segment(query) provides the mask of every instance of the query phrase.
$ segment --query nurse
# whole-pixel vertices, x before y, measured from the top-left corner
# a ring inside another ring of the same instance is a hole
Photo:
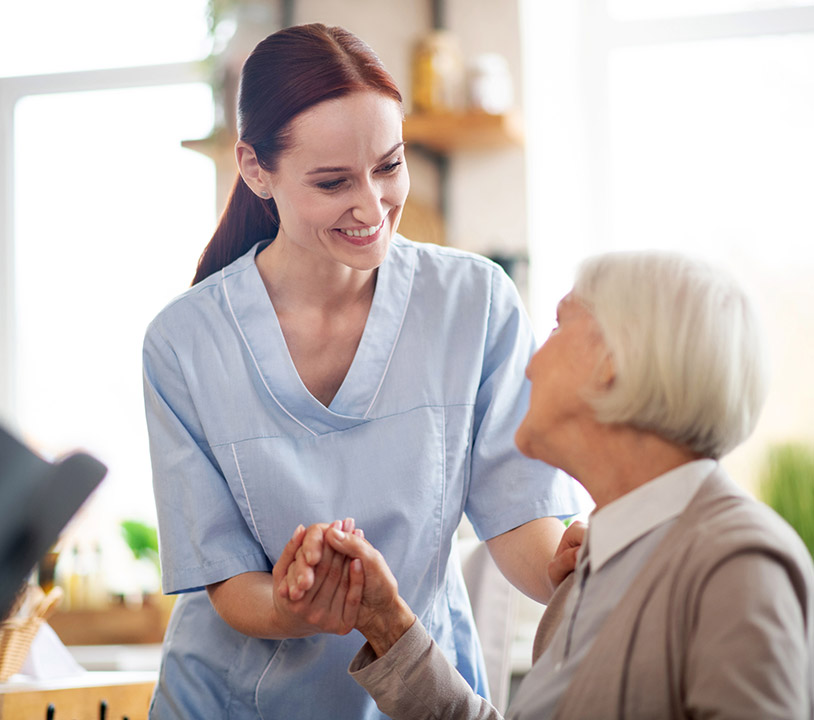
[[[288,563],[276,564],[295,527],[311,541],[335,518],[354,517],[393,569],[406,601],[473,689],[488,697],[482,657],[455,549],[455,533],[464,512],[506,576],[527,594],[544,601],[551,591],[547,570],[563,532],[559,518],[580,511],[573,480],[519,454],[512,437],[525,409],[529,390],[523,371],[536,345],[515,288],[502,270],[487,259],[454,249],[411,242],[396,233],[409,185],[402,135],[403,105],[397,86],[368,46],[344,29],[310,25],[285,29],[263,40],[244,63],[239,93],[236,156],[240,172],[221,221],[202,255],[192,287],[169,304],[147,328],[144,345],[144,387],[159,527],[163,591],[180,595],[167,631],[159,677],[150,712],[151,718],[381,718],[374,702],[344,671],[361,642],[350,629],[354,619],[324,620],[348,583],[348,561],[325,546],[313,560],[315,578],[304,597],[290,598],[279,592]]]

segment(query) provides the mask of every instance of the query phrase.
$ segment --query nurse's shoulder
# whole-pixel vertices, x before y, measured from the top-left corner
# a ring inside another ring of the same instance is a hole
[[[512,281],[500,265],[484,255],[454,247],[411,241],[398,234],[394,239],[392,249],[396,255],[402,255],[406,261],[407,254],[414,253],[415,261],[415,280],[425,291],[434,286],[445,295],[447,302],[458,296],[467,302],[472,302],[479,297],[488,298],[494,293],[516,295],[516,289]]]
[[[243,273],[252,266],[256,247],[221,270],[203,279],[174,298],[157,314],[148,326],[145,335],[145,342],[156,336],[160,336],[168,343],[174,346],[190,343],[203,333],[217,338],[219,334],[218,329],[229,330],[234,326],[231,320],[230,301],[224,286],[225,281],[232,276]]]

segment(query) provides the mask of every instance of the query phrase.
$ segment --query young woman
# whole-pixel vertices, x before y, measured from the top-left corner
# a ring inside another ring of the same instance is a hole
[[[523,371],[535,344],[514,285],[496,265],[472,253],[411,242],[396,233],[409,185],[402,136],[401,94],[372,50],[343,29],[312,25],[281,30],[260,43],[244,64],[239,94],[237,160],[240,172],[224,215],[200,262],[193,286],[164,309],[147,329],[144,348],[145,396],[158,515],[164,592],[181,594],[169,626],[151,718],[378,718],[374,702],[345,673],[359,640],[325,633],[349,631],[352,624],[330,621],[331,594],[322,579],[347,585],[348,563],[326,546],[311,562],[321,582],[295,602],[277,592],[286,569],[274,566],[295,525],[312,526],[310,537],[320,537],[326,521],[353,515],[385,555],[425,627],[475,691],[487,696],[481,655],[455,550],[455,532],[464,511],[508,578],[533,597],[544,600],[551,591],[546,570],[563,532],[558,517],[579,512],[572,480],[522,456],[513,445],[513,433],[529,397]]]

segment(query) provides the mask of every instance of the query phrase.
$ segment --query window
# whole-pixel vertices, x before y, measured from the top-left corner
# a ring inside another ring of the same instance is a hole
[[[197,61],[206,53],[204,0],[184,0],[170,7],[156,1],[120,4],[88,0],[68,5],[56,2],[8,8],[16,22],[3,24],[0,58],[0,160],[6,174],[0,181],[0,204],[6,224],[0,228],[4,283],[0,297],[0,356],[0,419],[48,458],[82,447],[108,465],[108,476],[68,532],[83,552],[101,545],[110,589],[128,592],[157,579],[140,576],[116,554],[127,549],[119,539],[119,522],[127,517],[154,523],[151,475],[142,397],[141,344],[146,325],[160,309],[190,284],[197,260],[215,224],[215,171],[211,160],[181,146],[181,141],[208,136],[215,120],[212,91]],[[36,38],[12,30],[13,26],[43,28]],[[23,15],[35,12],[59,19],[45,24]]]
[[[615,249],[654,247],[684,250],[727,266],[755,293],[765,319],[773,363],[771,391],[756,434],[723,462],[740,482],[752,488],[769,442],[810,437],[814,421],[814,388],[807,365],[814,354],[814,293],[810,279],[814,274],[814,221],[809,208],[814,189],[814,75],[814,3],[777,0],[717,0],[703,3],[680,0],[583,0],[573,3],[540,3],[525,1],[525,26],[528,30],[526,99],[532,242],[532,308],[537,326],[545,332],[558,297],[568,290],[575,265],[586,254]]]

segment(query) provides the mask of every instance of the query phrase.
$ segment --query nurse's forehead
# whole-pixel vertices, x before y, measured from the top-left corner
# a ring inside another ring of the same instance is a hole
[[[288,149],[285,154],[310,166],[309,170],[321,167],[341,168],[360,158],[370,161],[386,158],[401,146],[403,121],[401,106],[393,99],[372,92],[356,94],[323,102],[304,112],[292,120],[288,132]]]

